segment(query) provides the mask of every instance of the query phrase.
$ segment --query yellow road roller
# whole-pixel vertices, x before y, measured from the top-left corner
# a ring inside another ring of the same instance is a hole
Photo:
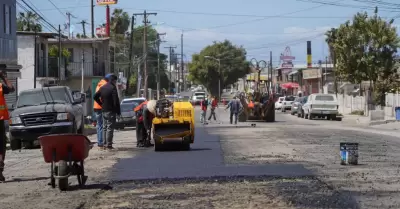
[[[170,146],[179,146],[180,149],[185,150],[190,150],[190,144],[194,142],[195,131],[194,122],[194,108],[190,102],[174,102],[166,99],[162,99],[157,101],[155,111],[155,116],[152,122],[152,128],[154,143],[155,151],[162,151],[166,144]]]

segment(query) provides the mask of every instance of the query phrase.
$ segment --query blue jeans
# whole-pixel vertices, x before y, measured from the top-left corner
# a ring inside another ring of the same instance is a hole
[[[102,113],[101,111],[97,111],[95,112],[96,120],[97,137],[97,140],[98,146],[102,146],[104,145],[103,134],[103,118]]]

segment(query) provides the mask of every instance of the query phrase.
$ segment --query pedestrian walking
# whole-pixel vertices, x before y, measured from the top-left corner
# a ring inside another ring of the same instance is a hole
[[[103,121],[102,108],[95,100],[94,103],[93,107],[96,119],[97,140],[97,144],[100,149],[103,149],[104,142],[103,139]],[[106,77],[104,78],[98,82],[96,89],[96,93],[98,92],[100,88],[106,84],[107,84],[108,80]]]
[[[4,182],[5,178],[3,174],[5,163],[4,165],[5,160],[6,150],[6,135],[5,120],[9,120],[9,114],[4,94],[8,94],[15,91],[15,89],[11,83],[7,80],[7,76],[6,72],[2,71],[0,73],[0,182]]]
[[[235,117],[234,124],[237,125],[238,115],[242,107],[242,105],[239,99],[235,96],[228,104],[225,110],[229,108],[230,110],[230,124],[234,123],[233,122],[233,116]]]
[[[113,140],[114,130],[116,122],[116,118],[121,116],[120,102],[118,95],[118,91],[116,86],[117,78],[114,74],[109,74],[105,76],[108,80],[107,84],[101,87],[98,92],[96,92],[94,96],[94,100],[102,107],[103,131],[103,140],[105,149],[113,149]]]
[[[201,101],[200,106],[201,104],[201,111],[200,122],[204,124],[206,123],[206,115],[208,103],[207,98],[205,98]]]
[[[212,116],[216,122],[217,121],[216,116],[215,109],[218,107],[218,103],[215,97],[216,96],[213,96],[211,101],[210,116],[208,117],[208,121],[211,121]]]

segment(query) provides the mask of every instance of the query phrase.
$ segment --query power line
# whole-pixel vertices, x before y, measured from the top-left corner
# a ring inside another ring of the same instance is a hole
[[[54,30],[50,28],[46,22],[39,18],[38,23],[40,23],[42,26],[43,27],[49,30],[50,31]],[[28,12],[30,12],[30,10],[28,10],[25,6],[18,2],[16,2],[21,9],[27,13]]]
[[[41,19],[47,24],[51,27],[56,31],[58,31],[58,29],[56,28],[50,23],[41,15],[27,3],[26,2],[25,0],[20,0],[33,12]]]
[[[335,6],[339,7],[352,8],[357,8],[362,9],[371,10],[375,9],[375,6],[365,6],[350,4],[342,4],[344,3],[339,4],[336,2],[327,1],[317,0],[296,0],[300,2],[313,3],[323,5]],[[395,12],[396,12],[400,11],[400,8],[396,10],[397,9],[392,7],[394,6],[390,7],[379,7],[381,8],[380,11]]]
[[[65,12],[63,12],[50,0],[48,0],[60,13],[62,15],[65,17],[66,17],[64,13]]]

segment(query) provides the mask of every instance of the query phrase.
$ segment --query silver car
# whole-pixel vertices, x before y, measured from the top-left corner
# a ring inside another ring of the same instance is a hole
[[[117,121],[117,128],[121,128],[122,129],[126,127],[135,127],[136,125],[136,116],[134,110],[135,107],[139,105],[138,103],[134,102],[130,103],[123,103],[119,106],[121,106],[121,116]]]
[[[297,97],[294,101],[291,106],[291,110],[290,111],[291,115],[293,115],[297,114],[298,108],[300,104],[300,102],[302,98],[303,97]]]
[[[303,105],[307,102],[308,96],[303,96],[302,98],[301,96],[298,104],[297,107],[297,116],[303,118],[304,118],[304,112],[302,108]]]

